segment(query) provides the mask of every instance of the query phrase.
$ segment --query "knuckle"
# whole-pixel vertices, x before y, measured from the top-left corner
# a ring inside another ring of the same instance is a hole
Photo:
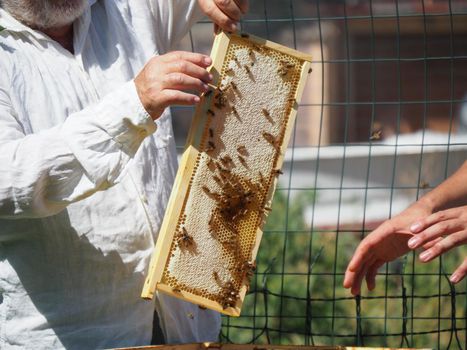
[[[181,74],[177,73],[173,74],[171,76],[172,83],[176,84],[179,85],[177,84],[182,84],[183,82],[183,76]]]
[[[442,212],[437,213],[437,215],[436,219],[441,220],[445,220],[447,216],[445,211],[440,211]]]
[[[230,0],[215,0],[214,3],[220,7],[225,7],[229,5],[230,4]]]
[[[185,72],[187,69],[187,62],[183,60],[179,60],[176,65],[178,70],[181,72]]]

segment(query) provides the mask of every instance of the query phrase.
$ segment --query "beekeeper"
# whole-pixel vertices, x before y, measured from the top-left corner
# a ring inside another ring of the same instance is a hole
[[[219,26],[228,31],[236,31],[236,24],[247,9],[247,0],[0,0],[0,306],[0,349],[87,349],[145,345],[151,342],[154,304],[141,299],[140,295],[176,170],[176,155],[170,115],[166,108],[174,104],[195,105],[212,78],[206,70],[212,60],[205,55],[170,50],[205,13]],[[159,294],[155,305],[166,342],[176,343],[217,340],[221,319],[218,314]]]

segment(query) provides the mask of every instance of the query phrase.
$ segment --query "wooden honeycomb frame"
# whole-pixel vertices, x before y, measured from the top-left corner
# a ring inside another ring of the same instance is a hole
[[[255,268],[255,260],[262,235],[262,227],[268,213],[296,116],[299,101],[303,92],[306,79],[311,70],[311,57],[278,44],[245,34],[237,35],[222,32],[216,36],[212,51],[213,65],[209,68],[218,89],[206,93],[197,107],[179,169],[161,228],[142,294],[142,298],[151,299],[156,290],[232,316],[239,316],[242,304]]]

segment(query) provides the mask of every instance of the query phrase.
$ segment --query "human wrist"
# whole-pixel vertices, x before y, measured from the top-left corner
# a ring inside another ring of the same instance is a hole
[[[435,198],[434,196],[429,194],[426,195],[420,198],[415,204],[418,207],[429,214],[431,214],[439,210],[439,206],[438,202]]]

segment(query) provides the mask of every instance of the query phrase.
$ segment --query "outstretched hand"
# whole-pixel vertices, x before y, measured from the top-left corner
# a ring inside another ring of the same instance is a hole
[[[463,206],[440,211],[416,221],[410,227],[411,232],[415,234],[408,242],[409,248],[414,249],[421,247],[425,249],[419,256],[420,260],[425,263],[430,261],[453,248],[467,243],[467,206]],[[451,283],[457,283],[463,279],[467,273],[467,256],[450,278]]]
[[[215,23],[216,32],[219,27],[229,32],[233,32],[237,30],[237,24],[241,18],[248,10],[249,4],[249,0],[198,0],[199,5],[205,14]]]
[[[431,209],[418,202],[398,215],[391,219],[386,221],[366,237],[362,241],[357,248],[346,270],[343,284],[345,288],[350,288],[353,295],[360,295],[362,279],[365,278],[369,290],[373,290],[375,286],[375,280],[378,269],[384,264],[396,259],[411,250],[406,243],[413,235],[409,228],[414,221],[431,214]]]

